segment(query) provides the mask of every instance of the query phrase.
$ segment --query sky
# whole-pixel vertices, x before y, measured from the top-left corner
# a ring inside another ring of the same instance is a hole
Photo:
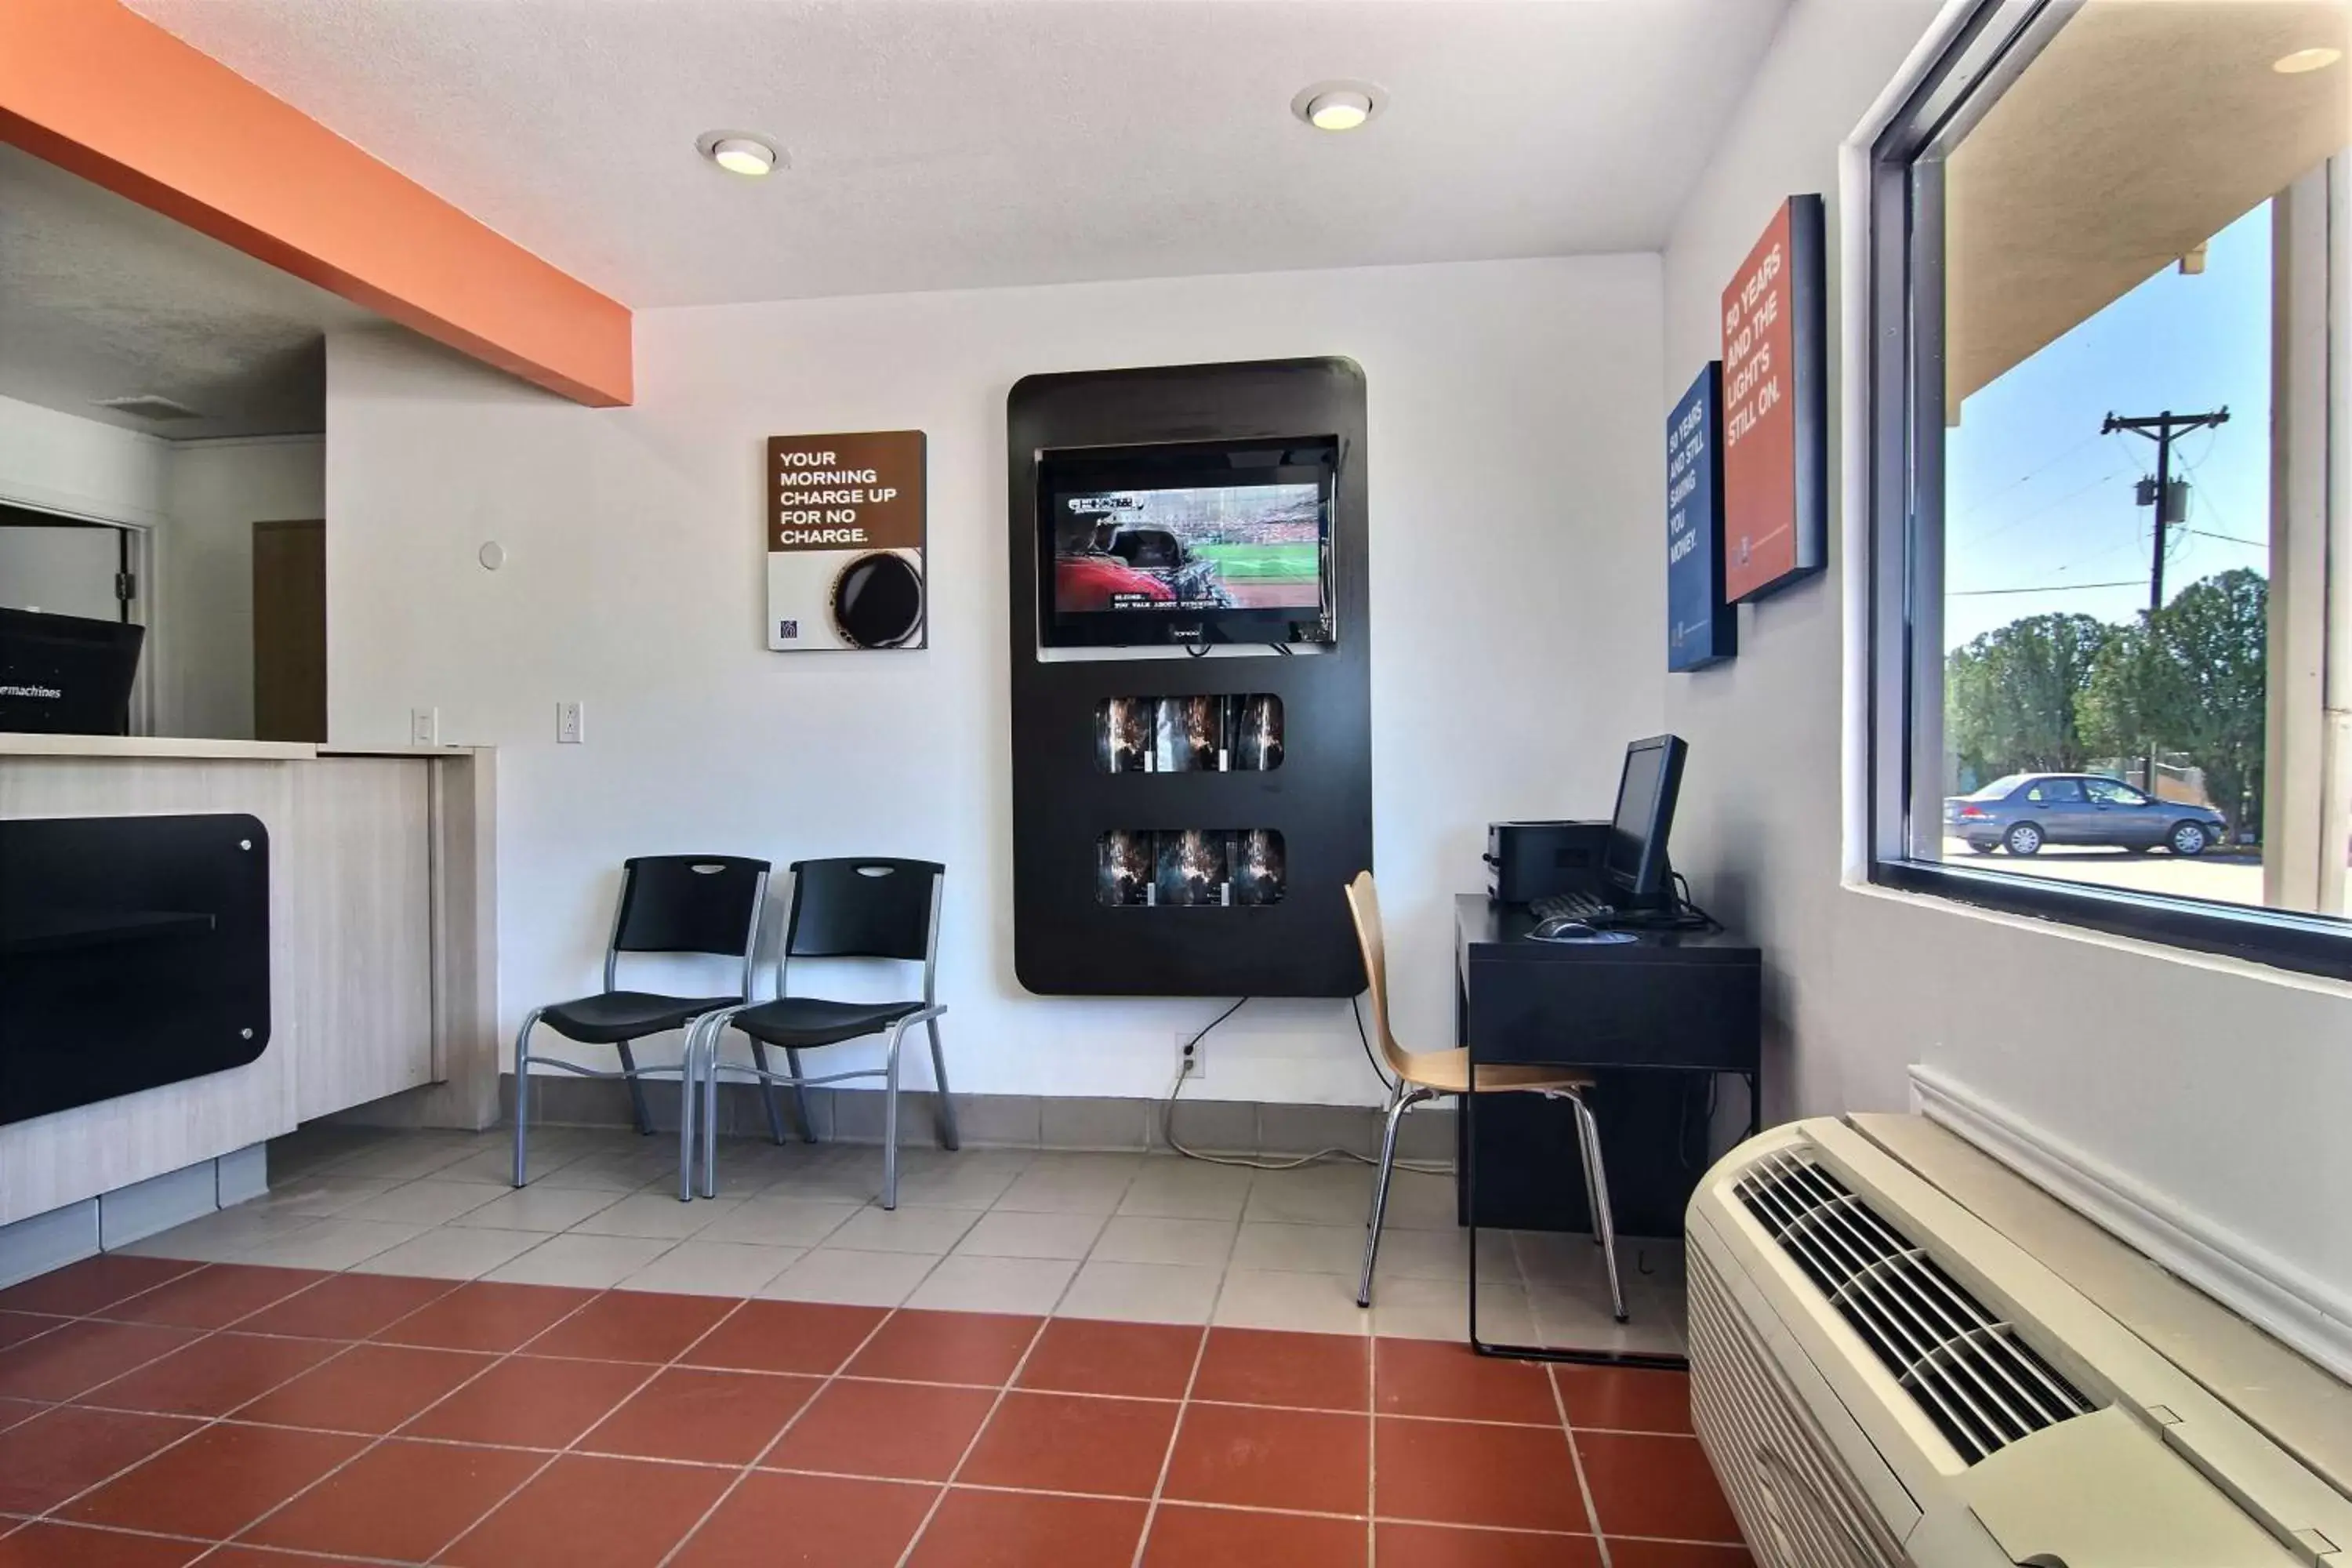
[[[1948,650],[2017,618],[2070,611],[2126,624],[2147,607],[2153,510],[2135,505],[2134,482],[2155,470],[2155,442],[2133,434],[2099,435],[2102,418],[2230,408],[2230,423],[2175,441],[2174,474],[2192,481],[2187,528],[2172,528],[2165,574],[2167,601],[2198,580],[2239,566],[2268,574],[2271,214],[2265,201],[2211,238],[2201,276],[2166,268],[1968,398],[1946,444],[1946,639]]]

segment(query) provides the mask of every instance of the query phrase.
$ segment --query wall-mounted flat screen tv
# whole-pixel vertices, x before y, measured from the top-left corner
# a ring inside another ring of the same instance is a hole
[[[1041,641],[1046,646],[1125,647],[1177,644],[1332,642],[1332,516],[1339,444],[1326,437],[1047,451],[1039,460],[1038,568]]]

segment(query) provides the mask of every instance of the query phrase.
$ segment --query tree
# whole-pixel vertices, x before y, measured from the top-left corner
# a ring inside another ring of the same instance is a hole
[[[2254,571],[2236,569],[2195,583],[2154,615],[2143,614],[2136,626],[2118,629],[2100,657],[2081,705],[2082,727],[2095,750],[2131,756],[2153,751],[2184,752],[2205,773],[2210,795],[2236,828],[2261,836],[2267,696],[2267,582]]]
[[[1947,743],[1958,762],[1981,780],[2013,772],[2079,771],[2091,755],[2078,721],[2078,704],[2105,647],[2119,628],[2081,614],[2048,614],[2025,618],[1981,635],[1948,657],[1945,685]]]

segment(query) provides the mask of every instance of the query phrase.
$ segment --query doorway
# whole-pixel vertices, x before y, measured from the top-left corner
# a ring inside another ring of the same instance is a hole
[[[257,740],[322,742],[327,739],[326,616],[323,523],[318,520],[257,521],[252,525],[252,579],[254,733]]]

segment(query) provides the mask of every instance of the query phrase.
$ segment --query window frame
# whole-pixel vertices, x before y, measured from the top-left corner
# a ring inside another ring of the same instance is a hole
[[[1923,716],[1915,699],[1941,686],[1942,552],[1918,547],[1941,536],[1943,490],[1942,161],[2078,8],[2081,0],[1980,0],[1870,147],[1867,180],[1866,542],[1865,826],[1869,882],[2014,915],[2335,978],[2352,979],[2352,920],[2050,879],[1913,856],[1912,824],[1942,821],[1940,775],[1916,776],[1915,759],[1940,752],[1941,703]]]

